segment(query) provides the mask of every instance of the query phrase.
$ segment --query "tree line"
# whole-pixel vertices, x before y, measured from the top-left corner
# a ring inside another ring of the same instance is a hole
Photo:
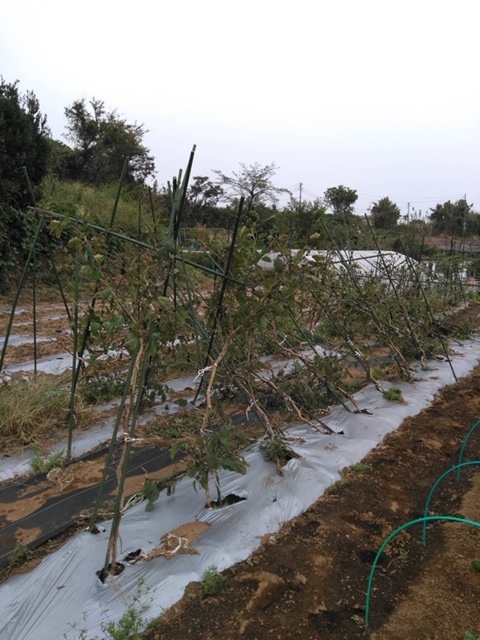
[[[141,190],[155,177],[155,161],[144,141],[147,130],[143,124],[130,123],[115,110],[108,110],[102,100],[80,98],[64,109],[66,121],[65,142],[53,139],[38,100],[33,92],[20,93],[18,82],[8,83],[0,75],[0,273],[12,267],[25,252],[35,224],[34,218],[26,212],[41,195],[44,179],[48,174],[66,182],[77,182],[96,187],[119,182],[121,175],[126,189]],[[266,165],[241,163],[239,170],[229,175],[219,170],[213,170],[213,176],[193,176],[189,187],[184,210],[183,226],[230,227],[239,199],[243,196],[245,203],[245,222],[256,236],[268,244],[268,239],[281,235],[287,236],[293,246],[324,247],[335,243],[343,247],[369,248],[363,219],[355,214],[357,191],[343,185],[327,188],[322,197],[309,202],[296,199],[285,189],[274,185],[277,166],[273,163]],[[448,201],[431,209],[429,219],[431,233],[465,237],[479,234],[480,217],[464,198],[455,202]],[[373,202],[368,212],[371,225],[379,231],[395,231],[401,221],[401,210],[388,196]],[[168,203],[167,191],[154,183],[153,189],[159,202]],[[279,209],[279,198],[289,196],[288,204]],[[414,225],[417,231],[428,222],[415,220]]]

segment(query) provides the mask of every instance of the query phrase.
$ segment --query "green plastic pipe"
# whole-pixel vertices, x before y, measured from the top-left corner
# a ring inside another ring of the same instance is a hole
[[[463,467],[476,465],[480,465],[480,460],[476,460],[468,462],[459,464],[452,467],[443,473],[436,481],[433,485],[429,493],[425,506],[424,513],[424,517],[427,516],[430,505],[431,500],[434,492],[439,483],[448,475],[452,472]],[[424,546],[426,546],[426,522],[424,522],[423,527],[422,537]]]
[[[473,432],[477,427],[480,423],[480,420],[477,420],[470,429],[467,434],[463,442],[460,452],[458,461],[457,482],[460,481],[460,474],[461,464],[463,459],[463,455],[468,441]]]
[[[387,537],[381,546],[374,560],[370,573],[368,581],[365,608],[365,614],[364,618],[365,622],[365,632],[367,632],[368,628],[370,609],[370,604],[373,581],[375,570],[379,560],[384,550],[389,543],[398,533],[411,526],[425,522],[441,521],[456,522],[470,525],[480,529],[480,523],[472,520],[451,516],[428,516],[409,521],[398,528]]]

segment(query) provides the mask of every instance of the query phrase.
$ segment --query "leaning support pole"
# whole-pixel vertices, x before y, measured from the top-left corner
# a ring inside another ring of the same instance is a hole
[[[370,316],[371,316],[379,332],[385,339],[387,343],[392,350],[396,362],[402,374],[408,379],[410,375],[407,364],[403,355],[393,342],[381,322],[374,308],[363,292],[356,275],[350,263],[343,256],[341,251],[335,242],[326,225],[322,224],[329,237],[335,252],[354,286],[367,308]]]
[[[78,246],[75,246],[74,286],[74,303],[72,327],[73,337],[72,360],[72,378],[70,392],[70,398],[68,424],[68,434],[66,459],[71,460],[73,434],[76,420],[75,405],[76,391],[77,373],[77,369],[81,365],[77,355],[78,341],[78,317],[79,295],[79,265]]]
[[[52,252],[48,236],[45,237],[45,242],[47,250],[56,281],[58,285],[61,297],[66,310],[67,315],[70,323],[71,323],[70,313],[63,289],[59,275],[55,263]],[[34,206],[37,207],[35,195],[29,176],[28,172],[25,166],[23,168],[24,173]],[[39,218],[38,209],[35,209],[35,213],[38,220]]]
[[[104,467],[99,485],[97,497],[92,512],[89,525],[89,532],[96,532],[96,523],[100,506],[109,469],[113,459],[113,455],[117,440],[118,431],[124,414],[125,407],[129,393],[130,387],[138,352],[138,350],[132,354],[125,382],[122,397],[117,412],[116,418]]]
[[[96,283],[91,299],[85,328],[82,336],[82,340],[78,352],[78,357],[82,358],[85,352],[91,330],[91,323],[95,308],[97,294],[99,289]],[[119,201],[122,188],[128,164],[128,157],[125,159],[120,180],[118,187],[109,225],[109,229],[107,231],[107,251],[109,250],[111,242],[111,232],[114,224]],[[77,366],[74,382],[74,388],[75,390],[79,380],[80,368]]]
[[[209,343],[203,369],[204,372],[201,377],[193,402],[195,403],[198,397],[204,382],[205,370],[208,364],[212,350],[213,344],[215,338],[217,325],[223,306],[223,301],[227,284],[227,278],[230,272],[233,259],[234,251],[239,228],[242,216],[244,203],[244,197],[242,196],[240,200],[239,206],[236,217],[235,224],[224,274],[220,275],[223,279],[219,296],[219,299],[212,329]]]
[[[406,258],[409,267],[415,278],[416,285],[420,291],[426,306],[428,312],[432,320],[434,326],[436,326],[436,321],[427,298],[425,291],[418,276],[418,272],[417,271],[412,264],[411,259],[407,254],[404,249],[402,241],[398,234],[398,239],[400,243],[400,246]],[[449,355],[448,350],[440,333],[438,333],[438,338],[440,342],[456,383],[458,383],[458,379],[455,372],[454,368]]]
[[[184,178],[181,180],[182,173],[180,171],[178,181],[173,179],[173,186],[170,190],[171,200],[171,214],[170,221],[166,237],[174,243],[173,253],[173,258],[169,263],[164,283],[163,292],[163,296],[166,297],[170,281],[170,276],[175,264],[177,253],[178,236],[180,227],[183,210],[186,198],[186,193],[195,154],[196,146],[194,145],[191,151]],[[173,289],[174,291],[174,308],[176,308],[176,299],[177,295],[176,280],[176,276],[174,271]]]
[[[155,327],[152,325],[146,338],[139,337],[139,345],[135,360],[130,387],[130,400],[125,421],[125,436],[124,447],[117,471],[118,486],[113,518],[103,570],[103,575],[109,572],[109,567],[114,574],[117,558],[117,544],[121,518],[123,513],[125,480],[127,471],[132,443],[135,437],[135,430],[142,400],[142,392],[145,382],[150,359],[150,347]],[[135,388],[137,392],[134,405],[134,397]]]
[[[20,294],[23,288],[27,273],[33,257],[39,235],[43,227],[44,222],[44,218],[40,217],[35,234],[33,239],[31,248],[22,272],[15,297],[13,301],[2,350],[0,357],[0,371],[2,370],[6,351],[13,323],[14,317]]]
[[[33,345],[34,367],[34,376],[36,379],[37,371],[37,361],[38,357],[37,344],[37,319],[36,296],[36,281],[37,283],[36,274],[36,261],[35,252],[33,253],[32,268],[32,296],[33,318]]]
[[[385,390],[380,383],[373,375],[370,366],[361,353],[359,347],[355,346],[345,326],[341,323],[339,319],[334,317],[329,308],[328,305],[324,306],[324,311],[329,320],[336,325],[342,335],[342,336],[352,355],[364,370],[367,376],[367,379],[373,382],[378,391],[383,394]],[[312,289],[307,280],[304,280],[304,286],[310,294],[315,302],[318,304],[318,300],[315,293]],[[329,289],[332,291],[331,284]]]
[[[397,290],[397,287],[391,274],[390,265],[389,266],[379,245],[375,234],[367,215],[364,216],[376,247],[383,267],[388,278],[396,300],[403,313],[407,326],[415,348],[420,355],[422,368],[426,370],[426,355],[424,349],[423,349],[417,336],[407,309],[403,303]]]

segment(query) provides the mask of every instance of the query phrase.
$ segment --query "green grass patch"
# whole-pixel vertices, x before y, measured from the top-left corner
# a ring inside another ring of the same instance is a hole
[[[359,473],[365,473],[372,470],[373,467],[372,464],[366,463],[359,463],[352,465],[351,469],[356,472]]]

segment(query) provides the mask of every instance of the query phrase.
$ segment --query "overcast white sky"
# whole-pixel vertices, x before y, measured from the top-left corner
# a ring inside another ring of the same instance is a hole
[[[476,0],[295,0],[248,0],[114,1],[19,0],[2,4],[0,23],[0,73],[8,83],[18,79],[21,91],[34,90],[55,137],[61,139],[65,127],[64,108],[80,97],[100,99],[131,121],[143,122],[149,130],[145,142],[156,158],[158,181],[163,184],[185,166],[193,144],[197,145],[193,175],[211,175],[213,168],[228,173],[239,169],[239,163],[277,164],[276,186],[290,188],[297,198],[301,181],[305,199],[321,196],[328,187],[343,184],[358,191],[357,213],[361,213],[374,201],[388,195],[406,213],[407,205],[425,211],[437,203],[466,196],[480,212],[480,100],[479,47],[480,3]]]

